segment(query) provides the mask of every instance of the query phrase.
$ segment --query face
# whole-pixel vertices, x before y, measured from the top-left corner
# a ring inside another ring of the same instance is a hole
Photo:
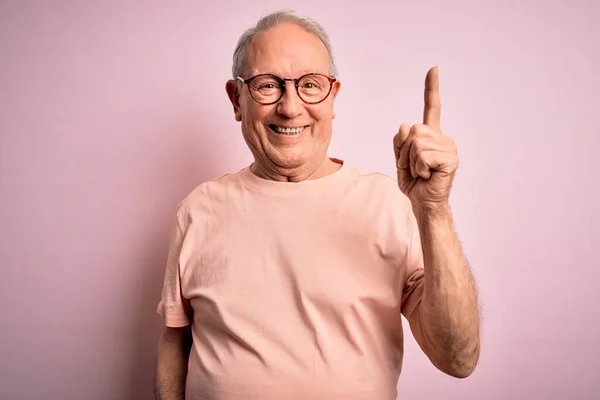
[[[284,95],[277,103],[270,105],[261,105],[252,99],[248,86],[231,80],[227,85],[227,91],[234,108],[236,120],[241,122],[243,136],[254,156],[256,165],[266,175],[288,176],[307,175],[320,168],[328,160],[327,153],[332,133],[332,122],[334,115],[333,104],[339,90],[339,82],[334,83],[330,94],[322,103],[310,105],[303,102],[298,95],[292,82],[287,82]],[[329,75],[329,58],[327,50],[318,37],[293,24],[283,23],[257,36],[248,47],[245,63],[246,69],[244,79],[263,73],[271,73],[284,78],[297,78],[307,73],[320,73]],[[280,132],[282,128],[292,128],[286,129],[285,133]]]

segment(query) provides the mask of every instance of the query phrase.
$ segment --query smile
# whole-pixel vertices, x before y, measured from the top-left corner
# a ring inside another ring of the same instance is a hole
[[[269,128],[279,134],[288,135],[293,136],[291,135],[296,135],[302,132],[306,127],[307,126],[293,127],[283,127],[272,124],[271,125],[270,123]]]

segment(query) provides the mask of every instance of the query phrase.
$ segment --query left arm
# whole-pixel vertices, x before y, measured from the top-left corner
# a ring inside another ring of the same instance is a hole
[[[424,352],[436,367],[447,374],[459,378],[468,377],[474,370],[480,356],[480,320],[476,284],[454,228],[451,210],[448,205],[434,211],[415,213],[419,229],[424,261],[424,287],[421,301],[412,314],[409,321],[413,336]]]
[[[413,334],[422,349],[437,368],[451,376],[463,378],[469,376],[474,370],[480,356],[480,328],[479,311],[475,282],[455,231],[448,199],[458,162],[458,157],[454,141],[442,132],[440,123],[441,109],[439,86],[438,67],[429,69],[425,80],[423,124],[409,126],[403,123],[394,139],[394,146],[399,189],[409,197],[418,226],[424,265],[423,290],[420,302],[408,317]]]

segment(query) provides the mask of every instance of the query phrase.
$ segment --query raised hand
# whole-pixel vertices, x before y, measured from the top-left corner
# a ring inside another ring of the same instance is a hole
[[[427,212],[447,205],[450,191],[455,172],[458,166],[458,155],[453,139],[442,133],[440,125],[441,111],[438,68],[434,67],[428,71],[425,81],[423,123],[411,126],[403,123],[393,139],[399,188],[408,196],[414,209]]]

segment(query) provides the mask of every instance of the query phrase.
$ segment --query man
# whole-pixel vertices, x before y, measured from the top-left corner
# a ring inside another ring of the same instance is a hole
[[[453,140],[441,132],[437,68],[432,68],[426,75],[423,123],[410,126],[403,123],[393,141],[397,170],[397,180],[380,174],[362,173],[345,162],[327,155],[332,132],[333,106],[340,89],[328,37],[318,24],[287,11],[267,16],[241,37],[234,55],[233,78],[225,85],[234,113],[255,160],[248,168],[201,184],[180,204],[170,245],[162,298],[157,309],[167,324],[158,344],[156,395],[158,399],[250,400],[259,399],[395,400],[403,353],[402,314],[407,318],[416,341],[435,366],[447,374],[460,378],[470,376],[479,358],[479,317],[475,284],[456,235],[448,202],[449,192],[458,161]]]

